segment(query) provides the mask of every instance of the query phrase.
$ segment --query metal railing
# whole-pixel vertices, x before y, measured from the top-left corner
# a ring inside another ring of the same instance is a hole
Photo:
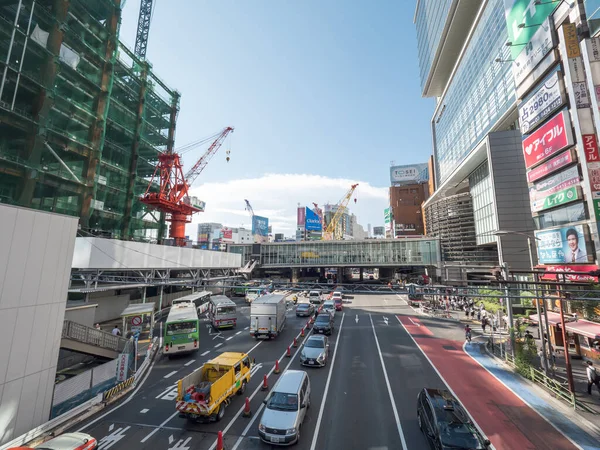
[[[73,322],[69,320],[65,320],[63,324],[62,338],[70,339],[103,348],[113,350],[120,353],[124,352],[128,340],[97,329]]]

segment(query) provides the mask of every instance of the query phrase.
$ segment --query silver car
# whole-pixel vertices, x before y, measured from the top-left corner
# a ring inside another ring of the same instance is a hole
[[[258,431],[261,440],[272,445],[292,445],[298,442],[300,438],[302,425],[307,410],[310,406],[310,383],[308,375],[305,371],[293,370],[287,370],[281,376],[264,402],[266,406],[259,423]]]
[[[329,353],[329,342],[328,337],[320,335],[311,335],[304,345],[300,354],[300,360],[301,364],[307,366],[322,367],[326,365]]]
[[[335,308],[335,304],[333,300],[328,300],[324,302],[323,307],[323,312],[325,312],[329,313],[331,317],[334,317],[335,315],[336,310]]]

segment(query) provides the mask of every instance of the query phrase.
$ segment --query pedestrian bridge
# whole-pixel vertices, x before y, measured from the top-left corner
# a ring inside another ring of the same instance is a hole
[[[253,259],[259,261],[260,266],[264,268],[285,268],[350,267],[354,268],[365,267],[439,266],[440,262],[439,240],[432,238],[425,237],[421,238],[406,238],[378,240],[342,241],[311,241],[253,244],[232,244],[228,246],[228,252],[242,254],[242,265],[246,265]]]

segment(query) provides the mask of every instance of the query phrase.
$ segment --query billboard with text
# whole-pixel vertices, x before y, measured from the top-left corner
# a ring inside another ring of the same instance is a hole
[[[322,227],[320,219],[318,215],[313,211],[310,208],[306,207],[305,212],[305,229],[308,231],[322,231]]]
[[[587,228],[583,225],[572,226],[549,230],[536,231],[535,234],[537,244],[538,258],[541,264],[579,264],[591,262],[587,250],[589,237],[587,232]]]
[[[395,166],[390,167],[390,180],[392,185],[401,184],[423,183],[429,181],[428,166],[427,163],[418,164]]]
[[[252,234],[260,236],[268,236],[269,225],[268,224],[268,218],[263,217],[254,215],[252,219]]]

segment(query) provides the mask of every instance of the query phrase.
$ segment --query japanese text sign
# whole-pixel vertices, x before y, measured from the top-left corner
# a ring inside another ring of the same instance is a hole
[[[554,154],[574,144],[570,120],[568,110],[564,109],[556,115],[550,119],[533,133],[525,138],[522,143],[524,154],[526,168],[530,168]]]

